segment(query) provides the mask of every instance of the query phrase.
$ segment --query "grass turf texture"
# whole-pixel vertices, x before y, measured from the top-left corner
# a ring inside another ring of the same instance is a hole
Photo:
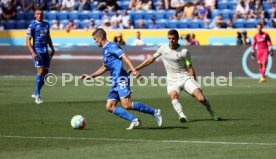
[[[121,159],[128,158],[194,158],[198,159],[235,158],[275,158],[276,152],[276,80],[270,80],[266,83],[259,84],[256,80],[233,80],[233,87],[203,87],[204,92],[217,112],[225,119],[219,122],[210,120],[210,117],[205,108],[184,92],[181,95],[181,101],[190,122],[182,124],[178,121],[178,117],[172,106],[170,101],[166,94],[166,87],[154,87],[150,86],[140,87],[136,85],[132,87],[134,91],[132,97],[134,101],[140,101],[144,103],[162,109],[163,125],[160,129],[153,117],[142,113],[132,112],[142,120],[142,127],[131,131],[125,130],[129,123],[105,111],[105,101],[109,87],[86,87],[79,81],[79,86],[74,86],[74,82],[67,84],[63,88],[60,81],[53,87],[44,86],[42,90],[43,104],[37,106],[30,96],[34,87],[34,77],[0,77],[0,158],[18,158],[23,159],[42,158],[116,158]],[[78,114],[86,116],[87,124],[84,130],[75,130],[70,127],[71,116]]]

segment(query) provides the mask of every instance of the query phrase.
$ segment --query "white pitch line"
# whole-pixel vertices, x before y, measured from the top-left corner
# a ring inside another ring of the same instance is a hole
[[[259,143],[241,142],[229,142],[211,141],[203,141],[185,140],[153,140],[135,139],[121,139],[103,138],[87,138],[69,137],[44,137],[26,136],[10,136],[0,135],[0,138],[8,138],[27,139],[47,139],[66,140],[85,140],[104,141],[111,141],[130,142],[153,142],[172,143],[181,143],[200,144],[211,144],[230,145],[251,145],[268,146],[276,146],[276,143]]]

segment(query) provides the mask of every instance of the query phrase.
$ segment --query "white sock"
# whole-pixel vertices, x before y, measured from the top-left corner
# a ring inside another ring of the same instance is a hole
[[[179,103],[178,99],[173,99],[172,102],[172,104],[176,112],[177,112],[180,117],[182,117],[186,118],[186,117],[182,109],[182,105]]]

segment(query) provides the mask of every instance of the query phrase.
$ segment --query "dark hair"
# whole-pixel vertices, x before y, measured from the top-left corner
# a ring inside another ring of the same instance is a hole
[[[264,26],[260,23],[259,22],[256,26],[256,28],[259,24],[260,25],[262,29],[263,27]]]
[[[44,12],[43,9],[39,8],[37,8],[36,7],[35,12],[37,11],[41,11]]]
[[[105,30],[101,28],[97,28],[92,34],[92,36],[104,36],[102,37],[106,38],[106,34]]]
[[[168,35],[174,35],[178,40],[179,38],[179,34],[177,30],[173,29],[168,31]]]

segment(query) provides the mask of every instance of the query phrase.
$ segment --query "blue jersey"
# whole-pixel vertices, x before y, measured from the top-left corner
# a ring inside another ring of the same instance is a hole
[[[29,26],[27,32],[27,36],[32,37],[33,39],[33,47],[34,51],[38,54],[44,53],[48,53],[48,48],[47,43],[49,35],[49,32],[50,26],[48,22],[42,21],[43,22],[33,21]]]
[[[110,72],[111,78],[112,76],[112,81],[115,87],[116,87],[117,84],[123,82],[128,82],[128,74],[123,68],[123,62],[121,58],[124,54],[124,52],[119,45],[113,42],[108,42],[103,48],[103,53],[102,51],[103,59],[103,63]]]

